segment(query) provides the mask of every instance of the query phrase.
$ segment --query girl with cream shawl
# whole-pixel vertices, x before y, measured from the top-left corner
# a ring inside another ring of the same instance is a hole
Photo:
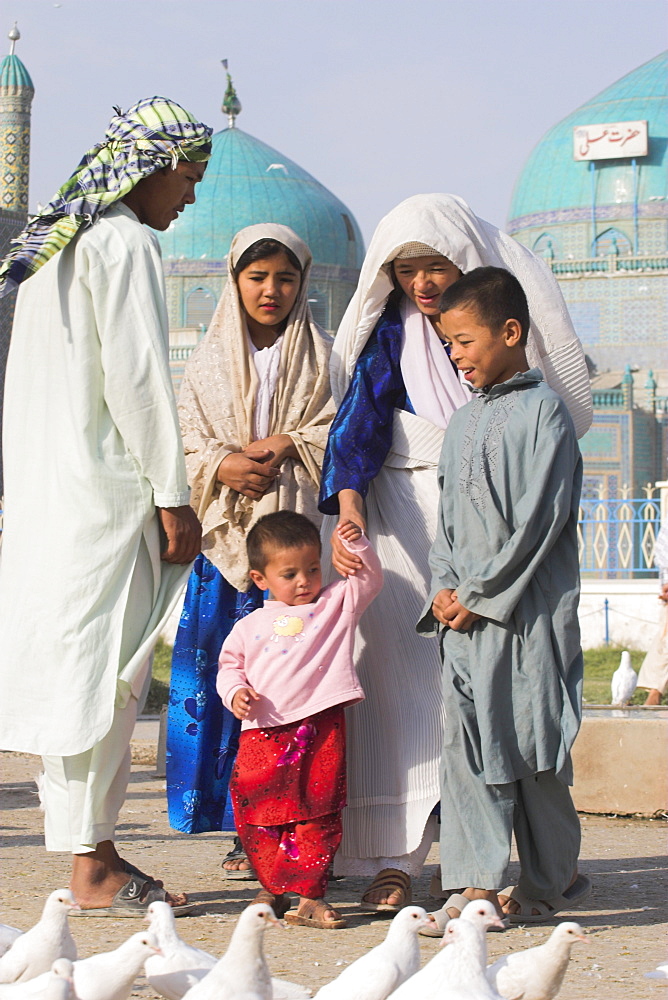
[[[344,834],[334,871],[374,878],[362,899],[362,909],[395,911],[411,901],[411,877],[419,874],[434,836],[434,810],[439,800],[439,763],[443,742],[441,671],[437,645],[422,642],[414,630],[429,589],[428,551],[435,533],[438,498],[436,472],[444,430],[452,413],[469,399],[439,336],[439,302],[443,291],[463,274],[481,265],[501,265],[516,275],[527,294],[532,319],[527,353],[531,367],[540,367],[549,385],[564,397],[580,437],[591,423],[591,393],[584,355],[569,318],[558,284],[545,264],[524,247],[474,215],[461,198],[438,194],[410,197],[382,219],[371,241],[355,294],[343,318],[332,353],[332,386],[338,413],[332,425],[323,470],[319,509],[330,516],[322,531],[327,538],[338,521],[350,519],[362,525],[380,557],[385,577],[385,588],[365,614],[357,636],[357,670],[368,698],[348,718],[348,805],[343,814]],[[343,574],[354,572],[358,564],[331,536],[333,567]]]
[[[228,258],[228,280],[208,331],[187,362],[179,403],[179,410],[192,504],[203,526],[202,550],[190,577],[173,657],[168,729],[167,784],[170,822],[173,828],[190,833],[233,828],[231,808],[225,815],[228,783],[237,746],[239,723],[222,705],[215,686],[221,645],[236,621],[263,604],[263,595],[249,578],[245,539],[250,528],[263,515],[282,508],[302,513],[318,523],[317,494],[328,428],[334,413],[329,379],[330,337],[313,322],[307,302],[311,252],[292,230],[282,225],[262,224],[246,228],[234,236]],[[248,878],[254,875],[238,856],[228,875]]]

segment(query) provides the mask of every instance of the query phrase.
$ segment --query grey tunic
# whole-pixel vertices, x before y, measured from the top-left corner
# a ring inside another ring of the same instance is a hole
[[[534,368],[482,393],[454,414],[446,432],[438,472],[441,495],[437,534],[430,555],[433,585],[417,629],[423,635],[441,634],[449,717],[446,730],[457,726],[469,769],[490,784],[503,784],[554,768],[563,782],[572,783],[571,748],[580,726],[583,665],[577,611],[579,592],[577,520],[583,466],[571,419],[561,398],[543,382],[541,371]],[[456,589],[460,604],[483,617],[466,633],[443,628],[431,613],[431,602],[443,588]]]

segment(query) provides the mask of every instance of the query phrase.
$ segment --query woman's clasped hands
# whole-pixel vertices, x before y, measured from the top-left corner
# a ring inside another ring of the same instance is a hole
[[[275,480],[280,474],[280,465],[288,457],[297,457],[297,452],[290,435],[282,434],[253,442],[241,451],[228,454],[220,463],[217,475],[218,480],[230,488],[254,500],[259,500],[270,488]]]
[[[435,618],[443,625],[456,631],[466,631],[470,629],[474,622],[480,620],[481,616],[465,608],[458,600],[456,591],[446,588],[437,593],[432,603],[432,612]]]

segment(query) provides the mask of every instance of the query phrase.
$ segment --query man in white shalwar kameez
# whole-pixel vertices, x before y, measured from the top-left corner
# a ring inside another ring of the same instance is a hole
[[[30,223],[0,269],[0,293],[20,284],[7,370],[4,413],[5,528],[0,566],[0,747],[43,756],[46,848],[73,853],[71,888],[84,912],[116,916],[135,915],[155,899],[166,899],[177,907],[186,902],[118,856],[113,835],[129,777],[129,745],[138,709],[149,684],[151,651],[200,545],[200,528],[191,507],[168,361],[168,328],[159,245],[147,226],[164,231],[194,197],[210,154],[210,130],[165,98],[152,98],[113,118],[103,143],[93,148],[47,208]]]

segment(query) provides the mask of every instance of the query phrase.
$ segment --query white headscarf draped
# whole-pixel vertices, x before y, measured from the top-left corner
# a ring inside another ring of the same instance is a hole
[[[302,513],[319,523],[317,496],[327,434],[334,412],[329,381],[330,337],[313,322],[308,304],[308,288],[311,254],[305,243],[290,228],[276,224],[260,224],[245,228],[234,236],[228,258],[228,280],[208,330],[186,364],[179,402],[179,411],[192,504],[203,525],[202,550],[236,589],[246,591],[250,585],[245,539],[250,527],[264,514],[283,508]],[[260,500],[254,501],[219,482],[216,475],[221,461],[230,452],[239,452],[254,440],[254,418],[259,377],[250,353],[246,321],[241,306],[234,269],[244,251],[263,238],[276,240],[294,253],[303,269],[300,290],[281,338],[279,370],[269,410],[268,435],[289,434],[299,454],[299,461],[284,459],[279,477]]]
[[[381,220],[373,236],[363,264],[357,289],[346,311],[336,337],[332,354],[332,388],[335,401],[339,406],[350,381],[356,363],[394,287],[387,264],[393,260],[403,245],[414,242],[423,243],[450,259],[464,274],[480,266],[499,266],[511,271],[520,282],[527,296],[531,319],[527,355],[530,366],[540,368],[548,384],[565,400],[579,438],[588,430],[592,419],[592,403],[590,382],[583,350],[572,324],[558,284],[548,266],[525,247],[487,222],[476,217],[465,202],[456,196],[444,194],[425,194],[411,197],[400,204]]]

